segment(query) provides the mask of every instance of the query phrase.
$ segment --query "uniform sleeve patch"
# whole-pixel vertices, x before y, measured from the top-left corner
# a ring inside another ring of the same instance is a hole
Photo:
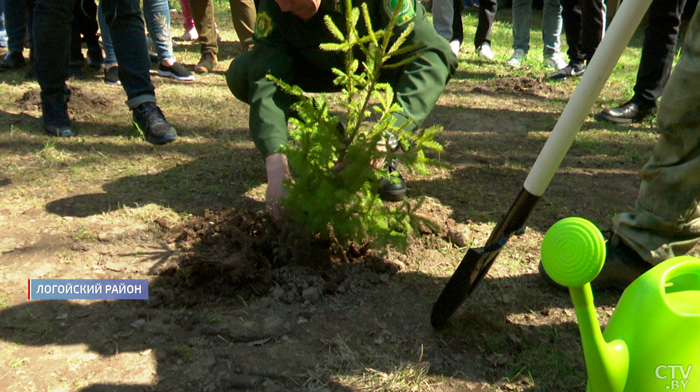
[[[257,16],[255,24],[255,35],[260,38],[264,38],[270,35],[273,30],[273,23],[271,18],[266,11],[261,11]]]
[[[398,14],[396,24],[400,26],[408,22],[414,18],[415,12],[412,0],[404,0],[401,9]],[[397,6],[401,0],[384,0],[384,6],[385,10],[390,17],[393,14],[394,10]]]

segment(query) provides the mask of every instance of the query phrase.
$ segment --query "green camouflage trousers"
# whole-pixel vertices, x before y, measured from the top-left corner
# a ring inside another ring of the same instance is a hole
[[[641,170],[642,182],[634,212],[617,214],[613,219],[614,231],[647,261],[653,264],[687,253],[700,241],[700,209],[698,205],[700,198],[700,20],[700,7],[692,18],[683,47],[683,55],[672,72],[659,106],[657,120],[660,137],[654,148],[652,157]]]

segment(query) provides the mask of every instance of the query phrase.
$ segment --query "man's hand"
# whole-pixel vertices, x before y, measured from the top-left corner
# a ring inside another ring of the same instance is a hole
[[[278,153],[268,156],[265,160],[265,164],[267,175],[266,204],[268,210],[274,222],[279,223],[287,217],[287,213],[282,209],[279,203],[280,199],[286,196],[286,192],[283,185],[283,180],[291,178],[286,155]]]

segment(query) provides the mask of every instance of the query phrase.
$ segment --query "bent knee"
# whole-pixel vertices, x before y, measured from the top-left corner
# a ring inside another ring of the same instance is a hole
[[[226,81],[229,88],[233,95],[238,99],[246,103],[249,103],[249,79],[250,75],[249,68],[249,64],[247,53],[234,59],[225,74]]]

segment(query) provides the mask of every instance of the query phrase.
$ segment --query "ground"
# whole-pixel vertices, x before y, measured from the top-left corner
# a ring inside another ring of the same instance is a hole
[[[528,221],[526,231],[510,239],[488,274],[443,330],[434,330],[428,321],[432,305],[468,248],[482,245],[501,216],[509,207],[578,81],[546,82],[542,68],[503,74],[508,48],[499,52],[499,64],[481,61],[466,44],[460,54],[461,66],[427,122],[445,127],[439,138],[446,150],[435,158],[448,165],[423,176],[405,172],[410,198],[426,197],[421,213],[436,223],[436,228],[413,235],[406,250],[352,248],[345,251],[299,235],[296,228],[272,225],[263,209],[264,175],[261,161],[247,135],[246,106],[229,95],[220,71],[184,85],[153,77],[163,109],[182,137],[171,145],[153,148],[131,131],[122,90],[104,84],[94,71],[86,80],[71,80],[70,115],[81,136],[67,141],[41,136],[38,86],[18,72],[2,75],[0,123],[0,228],[0,390],[9,391],[532,391],[585,391],[586,373],[577,324],[568,293],[554,290],[538,276],[539,247],[547,228],[561,218],[582,215],[606,230],[613,213],[631,210],[639,185],[638,171],[648,157],[657,133],[652,121],[621,127],[601,124],[589,117],[546,193]],[[27,280],[51,278],[150,279],[149,301],[27,301]],[[595,292],[599,320],[604,326],[620,294],[615,292]],[[612,82],[593,111],[622,100],[627,90]],[[198,58],[181,43],[181,61],[191,66]],[[236,56],[235,45],[222,45],[222,64]]]

